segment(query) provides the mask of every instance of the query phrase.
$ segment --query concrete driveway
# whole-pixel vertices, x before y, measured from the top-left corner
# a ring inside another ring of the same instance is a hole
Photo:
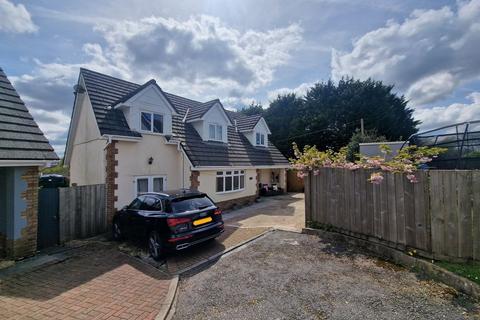
[[[479,304],[456,292],[451,288],[433,281],[419,279],[414,273],[365,255],[357,249],[338,243],[327,242],[315,236],[283,231],[274,231],[252,242],[244,248],[225,257],[207,269],[192,275],[185,275],[180,285],[174,319],[364,319],[479,319],[480,308]]]
[[[303,193],[290,193],[284,195],[268,197],[262,197],[258,203],[236,210],[224,214],[224,220],[227,225],[238,227],[249,228],[255,227],[274,228],[296,231],[301,231],[305,224],[305,206]]]

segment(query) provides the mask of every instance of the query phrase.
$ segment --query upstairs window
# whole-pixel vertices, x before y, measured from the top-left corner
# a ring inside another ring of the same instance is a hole
[[[258,133],[257,131],[256,136],[256,145],[266,146],[265,145],[265,134],[262,133]]]
[[[222,125],[216,124],[209,124],[209,140],[222,141],[223,139],[223,129]]]
[[[141,130],[143,131],[147,131],[157,133],[164,133],[164,130],[163,115],[154,113],[146,112],[141,112]]]

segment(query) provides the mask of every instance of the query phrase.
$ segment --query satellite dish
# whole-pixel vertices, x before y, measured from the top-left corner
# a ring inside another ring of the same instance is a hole
[[[75,86],[74,84],[73,90],[74,88],[74,93],[76,94],[80,93],[78,94],[82,94],[85,93],[85,89],[81,86],[77,84]]]

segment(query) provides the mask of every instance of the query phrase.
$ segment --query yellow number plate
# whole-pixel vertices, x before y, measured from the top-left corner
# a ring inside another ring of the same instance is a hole
[[[196,226],[208,223],[212,221],[212,218],[211,217],[208,217],[200,219],[194,221],[193,224],[195,226]]]

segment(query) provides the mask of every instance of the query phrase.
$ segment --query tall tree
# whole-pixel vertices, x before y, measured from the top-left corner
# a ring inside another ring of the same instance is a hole
[[[306,144],[315,145],[320,149],[332,148],[337,150],[349,143],[351,137],[360,126],[360,119],[364,119],[365,129],[369,131],[373,130],[379,135],[385,136],[387,140],[405,139],[417,131],[418,121],[414,120],[412,115],[413,110],[407,107],[407,101],[404,96],[399,96],[393,92],[393,85],[384,85],[381,81],[367,80],[363,81],[345,78],[336,83],[331,80],[315,84],[302,99],[293,94],[279,96],[270,103],[270,107],[264,111],[264,116],[272,132],[271,141],[287,156],[292,156],[291,143],[296,142],[301,147]]]
[[[250,115],[262,114],[265,112],[261,103],[254,102],[252,101],[250,105],[247,107],[242,108],[239,112],[245,115],[251,116]]]
[[[272,133],[270,139],[284,155],[291,156],[291,145],[295,137],[300,137],[306,133],[301,124],[301,118],[300,116],[303,112],[303,100],[292,93],[284,95],[280,95],[270,103],[270,107],[266,109],[263,115]]]

